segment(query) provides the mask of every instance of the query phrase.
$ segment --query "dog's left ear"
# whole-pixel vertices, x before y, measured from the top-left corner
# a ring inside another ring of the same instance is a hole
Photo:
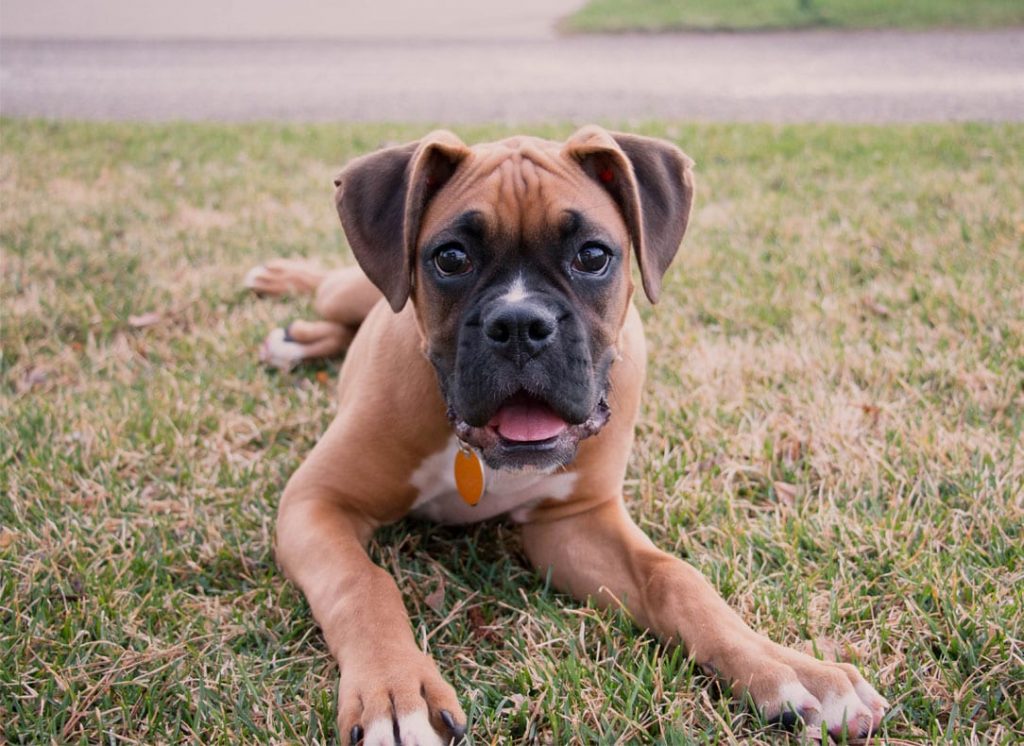
[[[622,212],[636,253],[645,292],[651,303],[657,302],[664,274],[677,252],[687,227],[694,195],[693,161],[674,145],[659,139],[620,133],[610,133],[599,127],[591,125],[578,130],[564,145],[563,155],[577,161],[588,175],[597,181],[610,193]]]
[[[435,131],[419,141],[389,148],[357,158],[347,165],[335,180],[337,211],[356,259],[367,276],[381,291],[396,313],[403,308],[409,296],[414,269],[413,263],[422,217],[429,202],[451,177],[471,150],[455,135],[446,131]]]

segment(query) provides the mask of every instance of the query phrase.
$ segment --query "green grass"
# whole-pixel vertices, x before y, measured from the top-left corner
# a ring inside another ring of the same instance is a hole
[[[1024,205],[1024,127],[968,125],[895,127],[699,125],[658,124],[645,130],[678,141],[698,162],[699,199],[689,236],[658,307],[642,305],[652,349],[646,399],[627,487],[630,509],[657,542],[699,566],[754,626],[787,645],[812,639],[820,651],[854,660],[894,706],[884,725],[887,737],[958,743],[1011,743],[1024,737]],[[393,126],[273,126],[56,124],[0,121],[0,300],[0,739],[11,743],[324,742],[332,740],[337,674],[304,601],[273,566],[272,528],[281,487],[332,417],[334,363],[279,376],[258,366],[254,350],[268,328],[310,313],[305,301],[263,302],[239,290],[243,271],[264,258],[284,254],[350,261],[333,211],[331,177],[347,158],[423,130]],[[475,743],[683,743],[787,741],[619,614],[587,609],[550,590],[525,565],[514,529],[497,523],[462,531],[405,522],[380,533],[372,554],[398,578],[415,627],[472,713]],[[504,130],[484,126],[460,131],[469,140],[499,137]],[[129,316],[159,312],[160,323],[136,329]],[[443,583],[440,606],[425,598]]]
[[[696,30],[758,30],[815,27],[924,29],[929,28],[994,28],[1024,24],[1024,3],[1019,0],[678,0],[590,0],[585,6],[567,18],[562,25],[567,30],[594,32]]]

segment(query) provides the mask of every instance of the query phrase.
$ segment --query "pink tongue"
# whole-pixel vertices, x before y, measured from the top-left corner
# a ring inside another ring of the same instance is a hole
[[[489,424],[497,429],[498,433],[505,439],[518,442],[539,441],[554,437],[567,429],[568,425],[547,406],[537,402],[527,401],[523,402],[511,402],[502,406]]]

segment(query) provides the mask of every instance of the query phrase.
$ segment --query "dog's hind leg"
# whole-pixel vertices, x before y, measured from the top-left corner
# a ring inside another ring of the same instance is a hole
[[[320,267],[314,262],[304,259],[290,259],[278,258],[253,267],[246,275],[243,281],[244,286],[261,296],[278,297],[290,294],[313,294],[330,273]]]
[[[324,319],[350,327],[353,331],[357,330],[370,311],[383,297],[380,291],[371,282],[358,266],[339,268],[327,274],[316,289],[314,306],[318,314]]]
[[[260,358],[265,364],[288,370],[306,360],[336,356],[346,351],[367,314],[383,298],[380,292],[357,266],[319,273],[310,265],[290,260],[280,260],[262,266],[270,274],[256,274],[260,286],[280,289],[267,293],[273,295],[296,290],[315,293],[314,307],[321,319],[314,321],[294,321],[288,327],[275,329],[269,334],[260,349]]]
[[[372,308],[382,297],[381,293],[370,281],[358,266],[344,267],[328,271],[323,269],[313,261],[304,259],[274,259],[254,267],[244,276],[243,285],[258,295],[272,297],[281,297],[287,295],[315,295],[315,308],[323,319],[357,328]]]
[[[296,320],[284,328],[277,328],[271,331],[261,346],[259,354],[260,360],[266,364],[284,370],[288,370],[305,361],[320,358],[335,357],[346,351],[355,334],[355,330],[345,325],[323,320],[312,321]]]

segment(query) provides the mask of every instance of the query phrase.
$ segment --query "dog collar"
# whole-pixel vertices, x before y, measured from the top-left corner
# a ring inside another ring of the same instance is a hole
[[[486,488],[486,478],[484,466],[476,452],[469,448],[467,444],[459,439],[459,448],[455,455],[453,471],[457,490],[464,502],[471,506],[476,506],[484,495]]]

